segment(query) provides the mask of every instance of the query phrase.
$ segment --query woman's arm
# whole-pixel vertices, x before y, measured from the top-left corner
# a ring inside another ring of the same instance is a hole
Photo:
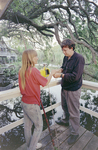
[[[48,85],[52,77],[57,71],[58,70],[52,70],[48,77],[47,76],[48,83],[47,81],[46,86]]]

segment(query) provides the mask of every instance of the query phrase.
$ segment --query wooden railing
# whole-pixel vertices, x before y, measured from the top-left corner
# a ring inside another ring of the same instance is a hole
[[[13,98],[21,96],[19,88],[17,87],[18,88],[10,89],[5,91],[1,91],[0,94],[0,101],[2,101]],[[1,134],[13,128],[22,124],[23,124],[23,118],[19,120],[18,120],[13,123],[7,125],[1,128],[0,129],[0,134]],[[96,90],[97,92],[98,88],[98,83],[88,81],[84,80],[83,81],[83,85],[82,85],[84,88]],[[81,110],[97,118],[98,118],[98,113],[86,108],[82,106],[80,106],[80,110]],[[44,89],[52,87],[60,84],[61,80],[59,80],[61,79],[50,82],[51,83],[47,86],[43,87],[40,88],[43,89]],[[55,108],[56,108],[61,105],[61,102],[60,102],[58,103],[57,103],[53,105],[46,108],[45,107],[45,112],[47,112]],[[43,112],[41,109],[41,113],[43,114]]]
[[[0,20],[2,16],[7,9],[10,4],[13,0],[0,0]]]

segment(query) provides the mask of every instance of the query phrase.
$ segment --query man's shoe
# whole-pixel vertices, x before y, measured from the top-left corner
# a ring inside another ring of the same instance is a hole
[[[74,144],[79,136],[79,134],[77,135],[71,135],[68,140],[68,143],[69,145]]]
[[[65,126],[69,126],[69,121],[65,119],[63,119],[61,120],[55,121],[57,124]]]
[[[37,143],[36,149],[38,149],[42,147],[42,144],[41,143]]]

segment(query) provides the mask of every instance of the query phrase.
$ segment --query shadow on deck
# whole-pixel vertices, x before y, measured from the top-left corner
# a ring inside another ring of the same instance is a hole
[[[79,134],[79,138],[77,139],[76,143],[72,145],[68,145],[67,140],[69,136],[69,129],[68,127],[60,126],[56,124],[52,126],[51,127],[51,132],[54,139],[56,149],[55,150],[98,150],[98,137],[96,136],[92,133],[84,128],[80,126]],[[51,140],[48,129],[46,129],[46,130],[42,132],[41,137],[39,141],[41,144],[42,142],[42,148],[38,150],[54,150],[53,145],[52,146]],[[18,150],[27,150],[26,145],[27,144],[23,144],[22,146],[17,149]]]

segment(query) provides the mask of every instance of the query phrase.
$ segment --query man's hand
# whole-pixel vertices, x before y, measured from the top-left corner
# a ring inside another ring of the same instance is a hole
[[[55,78],[60,78],[61,77],[61,73],[56,73],[52,76]]]
[[[56,74],[57,70],[56,68],[55,70],[51,70],[51,74],[54,76]]]

